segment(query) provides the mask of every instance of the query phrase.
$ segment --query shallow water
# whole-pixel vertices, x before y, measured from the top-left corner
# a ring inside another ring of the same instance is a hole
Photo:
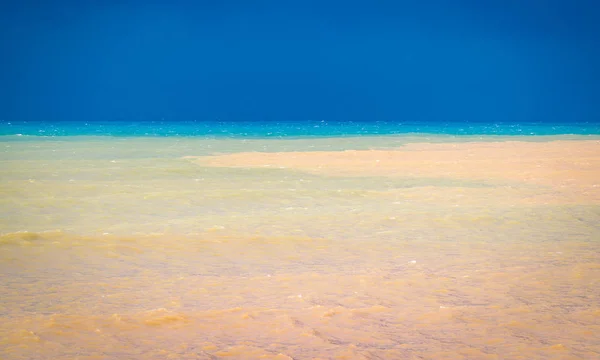
[[[76,137],[50,138],[3,137],[1,144],[0,203],[0,358],[15,359],[270,359],[592,359],[600,357],[600,143],[598,137],[510,137],[389,136],[354,138],[276,140]]]

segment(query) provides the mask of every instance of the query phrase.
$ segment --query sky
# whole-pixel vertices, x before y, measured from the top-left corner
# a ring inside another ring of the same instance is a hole
[[[17,0],[0,2],[0,121],[271,121],[502,122],[600,122],[600,5],[594,0],[533,0],[307,1],[122,1]]]

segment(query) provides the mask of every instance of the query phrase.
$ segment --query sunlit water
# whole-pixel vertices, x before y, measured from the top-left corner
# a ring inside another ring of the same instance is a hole
[[[0,192],[0,359],[566,359],[600,359],[600,138],[592,136],[507,138],[396,135],[385,137],[280,140],[240,139],[68,137],[44,138],[9,136],[2,137]]]

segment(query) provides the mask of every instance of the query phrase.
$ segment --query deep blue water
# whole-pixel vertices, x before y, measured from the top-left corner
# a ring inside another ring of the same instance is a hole
[[[350,136],[369,136],[417,133],[422,134],[457,135],[500,135],[504,136],[519,135],[535,136],[572,134],[577,135],[600,135],[600,123],[574,123],[562,124],[540,123],[517,124],[509,123],[419,123],[411,122],[401,123],[379,122],[329,122],[325,121],[287,122],[157,122],[6,122],[0,123],[0,135],[53,136],[152,136],[156,137],[175,136],[219,137],[248,137],[253,138],[276,137],[327,137]]]

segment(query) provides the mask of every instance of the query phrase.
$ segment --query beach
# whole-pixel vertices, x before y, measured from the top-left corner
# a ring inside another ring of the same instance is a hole
[[[0,358],[13,359],[591,359],[600,355],[600,136],[468,136],[396,135],[333,138],[247,139],[77,136],[51,137],[2,136],[0,190]]]

